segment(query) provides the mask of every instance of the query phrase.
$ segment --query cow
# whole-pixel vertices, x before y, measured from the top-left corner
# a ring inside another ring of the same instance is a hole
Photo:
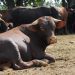
[[[8,27],[5,21],[1,18],[0,19],[0,33],[4,32],[8,30]]]
[[[32,22],[38,18],[42,16],[49,16],[59,19],[63,20],[62,21],[61,25],[59,22],[57,25],[56,32],[55,30],[56,34],[59,33],[57,34],[63,33],[63,32],[67,34],[68,33],[67,28],[66,21],[67,23],[67,18],[68,14],[66,8],[62,7],[52,7],[52,6],[48,8],[49,7],[42,7],[28,8],[20,6],[18,7],[16,7],[11,10],[9,10],[7,14],[5,14],[7,15],[2,18],[7,22],[13,22],[15,28],[17,25],[32,23],[30,22]]]
[[[50,62],[55,62],[55,59],[47,53],[45,53],[45,50],[48,45],[53,44],[57,42],[56,35],[55,37],[54,31],[56,26],[54,22],[56,22],[61,21],[56,19],[55,19],[48,16],[44,16],[39,18],[33,22],[29,24],[23,24],[8,31],[0,34],[0,65],[7,63],[10,63],[11,64],[13,69],[22,69],[29,68],[33,66],[45,66]],[[45,59],[49,61],[47,62],[42,60]]]
[[[5,22],[0,16],[0,33],[6,32],[7,31],[12,28],[13,28],[13,23],[9,23]]]
[[[62,16],[60,14],[55,7],[48,7],[50,8],[46,7],[40,7],[28,8],[20,6],[18,7],[16,7],[12,9],[7,11],[9,13],[5,14],[7,15],[2,18],[7,22],[11,22],[15,25],[13,26],[16,27],[18,25],[31,23],[32,22],[40,17],[45,16],[51,16],[57,19],[58,19]]]
[[[60,7],[56,7],[56,9],[57,9],[61,16],[60,20],[62,20],[62,22],[58,22],[56,26],[57,26],[56,31],[55,30],[56,34],[68,34],[67,25],[68,12],[66,8],[62,6]]]
[[[71,6],[68,10],[68,21],[67,19],[69,33],[72,33],[70,34],[75,33],[75,19],[74,21],[75,15],[75,5]]]

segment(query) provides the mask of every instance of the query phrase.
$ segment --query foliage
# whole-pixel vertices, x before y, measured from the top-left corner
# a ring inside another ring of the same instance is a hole
[[[45,1],[46,0],[28,0],[27,2],[26,0],[26,5],[37,6],[42,6]]]
[[[61,6],[61,2],[63,1],[60,0],[49,0],[45,2],[45,6]]]
[[[61,6],[61,0],[11,0],[14,1],[14,5],[16,5],[16,1],[22,1],[24,6]],[[0,9],[7,9],[8,6],[7,6],[6,2],[7,2],[7,0],[0,0],[0,2],[2,2],[3,3],[3,5],[0,4]],[[8,0],[9,1],[9,0]],[[10,6],[9,7],[10,7]]]
[[[2,4],[4,3],[0,1],[0,10],[4,10],[8,8],[7,7],[5,4]]]

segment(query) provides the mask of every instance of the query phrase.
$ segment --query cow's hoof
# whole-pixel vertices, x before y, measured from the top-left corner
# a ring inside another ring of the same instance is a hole
[[[47,63],[51,63],[55,62],[55,58],[51,55],[47,53],[46,53],[44,58],[48,60],[49,62]]]
[[[34,66],[41,67],[39,66],[44,66],[44,67],[48,65],[48,63],[44,61],[35,59],[34,61],[33,59]]]
[[[42,59],[43,61],[49,64],[50,63],[56,62],[55,61],[54,57],[52,60],[52,58],[50,59]]]
[[[55,62],[55,59],[52,57],[49,58],[49,63],[51,63]]]

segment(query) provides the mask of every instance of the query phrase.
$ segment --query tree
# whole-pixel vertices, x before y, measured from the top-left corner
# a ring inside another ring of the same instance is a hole
[[[15,5],[14,0],[5,0],[6,2],[6,6],[7,4],[8,9],[10,9],[14,7],[15,7]]]
[[[43,6],[45,1],[47,0],[1,0],[4,4],[5,5],[9,8],[7,9],[11,9],[16,6],[28,6],[26,5],[35,6]],[[61,4],[62,2],[62,6],[66,7],[67,8],[74,7],[75,9],[75,0],[54,0],[55,4],[55,6],[61,6]],[[52,1],[49,1],[46,6],[48,5],[49,7],[52,3]],[[50,2],[51,2],[51,3],[50,4]]]
[[[7,9],[11,9],[16,6],[25,6],[29,5],[34,6],[43,6],[43,4],[45,0],[1,0],[4,4],[5,5],[9,8]]]
[[[67,8],[68,6],[67,1],[66,0],[62,0],[62,6]]]

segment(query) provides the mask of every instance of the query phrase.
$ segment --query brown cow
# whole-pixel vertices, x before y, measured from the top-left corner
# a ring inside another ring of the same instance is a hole
[[[47,65],[47,62],[40,60],[42,59],[46,59],[50,61],[48,62],[53,62],[55,61],[54,58],[49,55],[50,54],[45,53],[45,50],[48,45],[52,44],[57,42],[56,38],[54,34],[54,31],[56,26],[54,22],[60,21],[53,18],[51,20],[51,18],[47,16],[43,17],[42,17],[38,19],[32,23],[30,24],[26,24],[12,29],[6,32],[0,34],[0,65],[7,63],[9,63],[13,65],[12,67],[15,69],[21,69],[28,68],[34,66],[41,66],[39,65],[43,66]]]
[[[61,16],[61,18],[60,18],[62,20],[62,22],[58,22],[57,25],[56,25],[57,27],[56,27],[56,33],[60,34],[61,33],[64,31],[65,34],[67,34],[68,33],[68,30],[67,30],[67,17],[68,17],[68,12],[67,11],[66,8],[63,7],[61,6],[61,7],[56,8],[60,14]],[[62,31],[62,30],[64,30]]]

